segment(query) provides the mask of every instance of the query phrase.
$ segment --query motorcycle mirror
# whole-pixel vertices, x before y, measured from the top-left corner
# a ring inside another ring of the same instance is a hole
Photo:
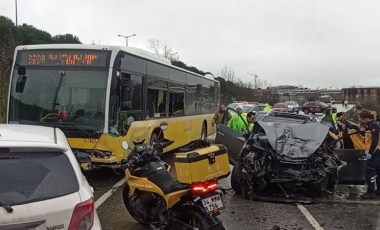
[[[122,148],[125,150],[127,150],[129,146],[127,142],[126,141],[122,141]]]

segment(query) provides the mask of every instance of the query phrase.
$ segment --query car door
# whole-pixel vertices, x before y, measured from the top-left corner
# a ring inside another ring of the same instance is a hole
[[[221,123],[217,130],[215,141],[215,143],[224,145],[227,147],[230,163],[233,164],[236,162],[238,154],[239,154],[242,147],[245,141],[245,139],[242,134],[243,133],[238,132],[227,126],[229,119],[234,115],[238,113],[235,110],[227,107]],[[242,116],[239,115],[239,119],[242,119],[245,124],[247,125],[245,121]]]
[[[362,157],[364,153],[364,149],[339,149],[334,151],[339,158],[341,160],[346,162],[347,164],[345,168],[343,168],[340,175],[339,184],[350,184],[363,185],[365,182],[365,177],[366,161],[362,159]]]

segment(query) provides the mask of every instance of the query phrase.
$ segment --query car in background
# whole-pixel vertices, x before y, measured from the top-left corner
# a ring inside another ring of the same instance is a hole
[[[274,111],[283,112],[288,112],[288,106],[286,104],[282,103],[276,103],[275,105],[274,103],[273,109]]]
[[[321,101],[327,104],[333,105],[335,104],[335,100],[329,95],[322,95],[318,97],[318,101]]]
[[[75,157],[64,134],[60,129],[56,128],[28,125],[18,125],[6,124],[0,126],[0,229],[74,229],[97,230],[102,228],[94,204],[93,190],[82,173],[78,163],[87,163],[91,161],[90,156],[84,153],[79,153]]]
[[[265,109],[265,104],[251,104],[249,105],[243,105],[243,113],[247,113],[252,112],[256,113],[260,111],[263,111],[264,107]]]
[[[245,108],[249,108],[247,107],[251,108],[251,107],[256,105],[259,103],[255,102],[249,102],[243,101],[245,102],[234,102],[227,105],[228,108],[237,109],[235,108],[239,105],[243,107],[243,111],[244,109]]]
[[[235,108],[239,105],[243,105],[244,104],[239,102],[236,102],[228,104],[226,108],[228,108],[237,109]]]
[[[313,114],[318,113],[324,113],[324,112],[329,106],[329,105],[321,101],[312,101],[304,103],[302,107],[302,111],[306,114],[313,113]]]
[[[296,114],[298,114],[300,110],[300,107],[298,103],[294,101],[287,101],[283,103],[288,106],[288,112],[298,113]]]

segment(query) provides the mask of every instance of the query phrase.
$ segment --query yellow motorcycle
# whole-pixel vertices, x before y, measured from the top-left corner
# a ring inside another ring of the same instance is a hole
[[[191,184],[184,184],[179,182],[169,174],[170,165],[160,159],[160,155],[163,149],[174,142],[165,139],[161,142],[156,143],[151,146],[147,146],[143,142],[134,143],[134,147],[126,160],[122,161],[122,168],[125,169],[126,181],[126,185],[123,191],[123,200],[126,208],[132,217],[141,224],[146,225],[152,225],[157,228],[162,229],[195,229],[206,230],[211,229],[220,230],[224,229],[222,222],[217,216],[220,214],[220,210],[224,208],[224,204],[222,198],[223,192],[219,189],[217,179],[210,180]],[[123,148],[128,149],[127,143],[123,141]]]

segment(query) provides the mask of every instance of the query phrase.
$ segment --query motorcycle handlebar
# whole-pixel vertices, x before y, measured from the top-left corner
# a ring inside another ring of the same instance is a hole
[[[164,139],[164,141],[162,142],[158,141],[158,143],[154,143],[151,148],[146,149],[140,152],[138,152],[132,151],[130,155],[126,161],[122,161],[121,163],[121,167],[124,168],[128,168],[139,163],[141,161],[148,161],[154,159],[162,154],[164,148],[165,148],[174,143],[174,141]],[[161,147],[162,151],[158,151]]]

